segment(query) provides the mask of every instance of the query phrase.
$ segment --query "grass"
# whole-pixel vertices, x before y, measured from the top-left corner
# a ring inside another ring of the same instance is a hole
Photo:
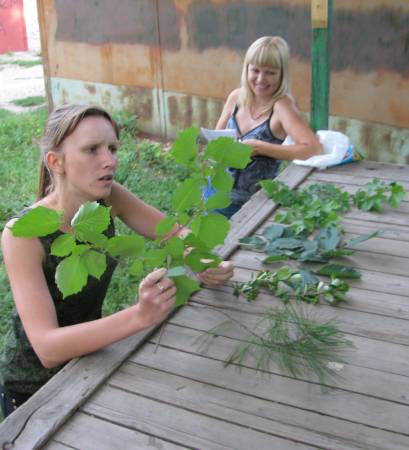
[[[20,99],[14,100],[11,102],[15,105],[25,107],[30,107],[45,104],[46,100],[47,99],[43,96],[31,96]]]
[[[2,183],[0,189],[0,231],[4,228],[6,222],[27,205],[31,204],[35,199],[38,175],[37,170],[39,159],[39,143],[46,117],[45,107],[33,112],[18,114],[0,110],[0,145],[2,161],[0,172]],[[116,179],[148,203],[166,212],[170,204],[171,196],[179,181],[186,176],[186,171],[175,164],[169,155],[163,152],[160,145],[151,141],[135,141],[135,117],[121,114],[115,116],[123,127],[121,134],[121,148],[118,153],[119,161]],[[108,314],[135,302],[139,280],[129,275],[126,267],[118,267],[115,273],[106,297],[103,313]],[[13,303],[3,263],[0,267],[0,352]],[[117,233],[124,234],[130,231],[118,220]]]
[[[2,64],[9,64],[18,65],[18,66],[27,68],[39,65],[43,64],[42,63],[42,59],[36,59],[32,60],[21,60],[1,61]]]

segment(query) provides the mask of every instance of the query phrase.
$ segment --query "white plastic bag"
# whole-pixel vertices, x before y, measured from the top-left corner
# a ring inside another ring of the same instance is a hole
[[[293,161],[295,164],[313,167],[320,169],[325,169],[325,168],[341,164],[354,161],[354,149],[348,137],[344,134],[340,132],[328,130],[320,130],[316,133],[323,148],[323,154],[317,155],[305,160],[299,160],[297,159]],[[283,143],[283,145],[289,145],[294,144],[294,141],[288,136]]]

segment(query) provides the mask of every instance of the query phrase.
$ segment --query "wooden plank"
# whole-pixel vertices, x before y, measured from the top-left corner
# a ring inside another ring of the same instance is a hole
[[[283,438],[247,427],[236,425],[232,419],[223,420],[217,419],[188,408],[186,409],[177,404],[171,404],[159,398],[132,395],[129,389],[123,390],[106,386],[99,390],[83,407],[84,412],[119,425],[171,441],[183,447],[214,450],[230,449],[241,450],[248,450],[252,445],[259,449],[271,450],[271,448],[309,450],[312,447]]]
[[[377,272],[384,274],[401,275],[399,276],[408,277],[409,258],[405,257],[401,257],[392,255],[385,255],[381,253],[376,253],[358,250],[354,254],[341,258],[337,258],[331,259],[331,262],[343,264],[351,266],[361,270],[365,270]],[[236,266],[255,270],[276,269],[284,264],[287,264],[287,261],[273,264],[263,264],[262,261],[268,255],[260,251],[252,250],[238,250],[231,259]],[[312,270],[316,270],[324,264],[303,263],[304,266],[308,267]],[[292,260],[296,265],[296,261]]]
[[[364,222],[351,218],[344,218],[342,221],[342,226],[344,230],[351,233],[362,234],[366,234],[370,233],[379,229],[378,224],[371,222]],[[409,227],[406,225],[401,225],[389,224],[382,226],[382,237],[388,239],[394,239],[402,241],[409,241]]]
[[[409,179],[409,165],[401,165],[365,160],[355,163],[342,165],[326,169],[325,172],[319,170],[319,173],[325,173],[329,175],[335,174],[336,175],[345,175],[346,177],[352,175],[371,179],[375,177],[382,179],[388,179],[400,182],[402,181],[407,182]]]
[[[328,24],[328,0],[311,0],[311,19],[313,28],[327,28]]]
[[[349,187],[355,189],[353,193],[359,188],[363,187],[365,185],[375,177],[370,178],[365,177],[360,174],[350,173],[329,173],[326,171],[316,171],[308,177],[308,182],[303,183],[303,186],[308,184],[323,183],[328,183],[335,184],[339,186],[345,186],[345,188]],[[392,178],[387,176],[387,174],[379,173],[376,177],[383,181],[387,183],[396,182],[396,178]],[[408,179],[404,180],[399,180],[398,183],[402,185],[407,192],[409,189],[409,183]]]
[[[390,448],[401,448],[409,440],[404,437],[331,417],[277,403],[235,391],[233,387],[226,389],[192,380],[185,377],[155,370],[132,363],[125,363],[110,380],[110,385],[119,389],[125,389],[139,395],[160,399],[167,403],[178,405],[186,409],[193,410],[223,420],[233,421],[238,424],[268,433],[272,433],[295,440],[334,450],[349,448],[355,449],[363,445],[367,448],[377,449],[380,442],[385,439],[385,432],[388,436]]]
[[[405,345],[409,345],[409,329],[407,320],[393,317],[384,316],[353,310],[343,308],[341,303],[338,307],[333,307],[324,304],[311,306],[316,313],[323,319],[336,318],[340,329],[343,332],[388,342]],[[253,305],[253,301],[248,307],[249,314],[263,314],[266,308],[272,308],[282,305],[281,301],[266,293],[260,293]],[[224,294],[217,297],[219,302],[226,301]],[[244,320],[245,314],[240,315],[240,313],[233,310],[231,314],[236,314]],[[206,304],[210,304],[211,298],[202,301]],[[253,318],[251,323],[255,323],[257,316]],[[219,316],[221,323],[223,315]]]
[[[335,388],[326,387],[324,395],[322,388],[319,384],[293,379],[286,376],[276,375],[257,372],[253,369],[242,367],[238,373],[237,367],[229,366],[224,368],[221,377],[221,362],[206,357],[162,347],[159,352],[153,355],[154,345],[146,344],[128,360],[139,364],[223,388],[228,389],[234,387],[235,391],[248,394],[268,400],[346,420],[408,436],[409,407],[407,406]]]
[[[354,348],[347,352],[346,358],[348,364],[387,373],[391,373],[404,376],[409,378],[409,369],[408,348],[404,345],[375,340],[368,338],[352,334],[345,334],[346,338],[352,342]],[[227,317],[221,315],[217,320],[214,316],[210,319],[200,311],[200,321],[196,321],[191,328],[200,333],[204,334]],[[177,314],[172,319],[171,323],[166,324],[165,331],[168,327],[176,326],[188,329],[190,325],[187,320],[195,320],[190,316],[181,315]],[[227,328],[219,333],[222,336],[234,340],[242,339],[242,333],[237,330]],[[188,341],[191,346],[190,352],[195,352],[199,343],[194,341]],[[161,339],[161,343],[166,346],[168,341]],[[158,338],[155,336],[152,338],[155,343]],[[400,400],[406,403],[407,397]],[[224,353],[221,359],[227,357]]]
[[[156,329],[152,328],[103,349],[93,354],[77,359],[72,360],[45,385],[11,415],[0,424],[0,446],[4,447],[8,442],[14,444],[15,448],[31,450],[39,448],[52,436],[56,429],[70,417],[80,404],[84,402],[119,365]],[[71,388],[75,379],[75,389]]]
[[[355,350],[351,350],[346,353],[346,362],[337,374],[341,377],[337,380],[327,380],[324,390],[328,387],[335,388],[360,394],[409,406],[409,396],[405,395],[409,392],[409,376],[392,373],[355,365],[350,363],[349,356]],[[172,324],[167,324],[162,334],[160,341],[164,347],[180,351],[201,355],[224,362],[238,344],[239,340],[221,335],[214,339],[209,339],[214,343],[207,346],[200,346],[199,343],[204,331],[192,328],[187,328]],[[264,373],[291,376],[280,369],[276,362],[272,361],[269,367]],[[242,365],[249,368],[256,369],[254,358],[248,358]],[[317,380],[306,376],[299,376],[300,380],[317,382]],[[244,340],[248,333],[242,332],[240,341]],[[158,342],[158,337],[154,336],[150,342],[154,343]],[[161,348],[156,351],[160,358]],[[376,357],[377,351],[371,356]]]
[[[64,448],[87,449],[109,450],[116,449],[126,450],[143,449],[153,449],[174,450],[186,448],[180,445],[169,442],[165,439],[160,439],[153,435],[148,435],[123,426],[119,426],[109,420],[102,420],[77,411],[74,417],[58,431],[51,442],[44,447],[44,450],[57,450]]]

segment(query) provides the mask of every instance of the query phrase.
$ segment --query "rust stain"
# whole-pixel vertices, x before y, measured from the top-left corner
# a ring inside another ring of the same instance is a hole
[[[84,83],[84,88],[91,94],[89,95],[93,95],[93,97],[96,93],[96,88],[94,84],[92,84],[86,83],[85,85]]]
[[[123,108],[137,115],[141,119],[145,121],[153,120],[153,101],[152,90],[138,87],[122,86],[124,87],[119,87],[120,95],[120,103],[125,106]]]

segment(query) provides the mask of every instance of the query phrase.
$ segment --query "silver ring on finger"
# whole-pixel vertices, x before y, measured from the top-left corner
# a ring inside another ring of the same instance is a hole
[[[163,293],[165,289],[163,285],[159,283],[158,284],[158,288],[161,294],[162,293]]]

